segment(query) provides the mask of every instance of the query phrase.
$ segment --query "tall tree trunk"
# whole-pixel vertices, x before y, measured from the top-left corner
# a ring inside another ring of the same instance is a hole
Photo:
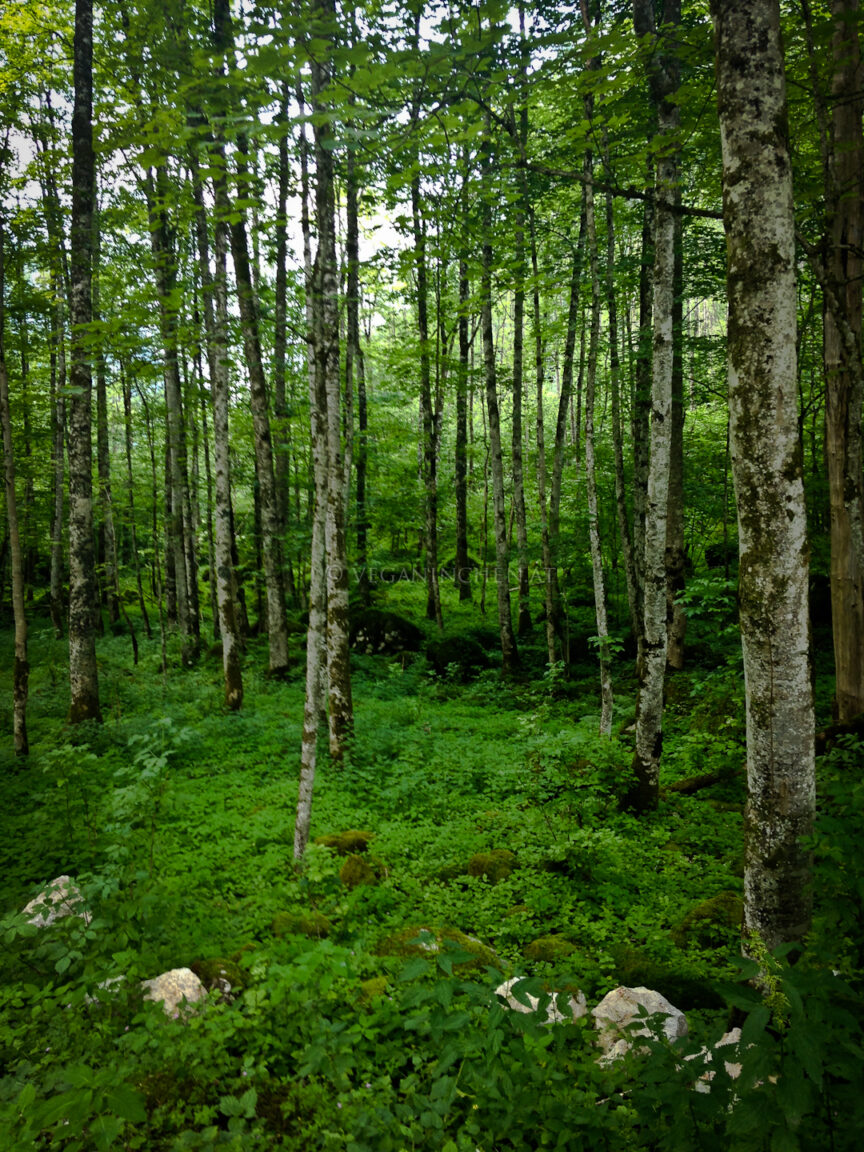
[[[533,321],[535,358],[537,478],[541,533],[541,551],[544,573],[544,607],[547,660],[550,669],[557,663],[558,584],[551,543],[547,494],[547,466],[545,444],[544,410],[545,361],[540,301],[538,260],[534,214],[529,216],[533,286]],[[567,404],[559,399],[559,423],[562,417],[566,428]],[[571,380],[572,376],[572,348],[571,344]],[[562,443],[562,474],[563,470],[563,447]]]
[[[455,476],[455,519],[456,541],[454,578],[461,602],[471,599],[471,577],[468,546],[467,496],[469,355],[470,351],[469,328],[470,287],[468,259],[468,185],[469,181],[467,151],[463,151],[463,171],[460,201],[460,222],[458,332],[459,359],[456,383]]]
[[[305,308],[307,331],[307,368],[310,408],[310,433],[314,494],[310,556],[307,646],[304,713],[299,784],[293,848],[294,861],[301,862],[310,834],[313,791],[317,762],[318,737],[325,708],[327,601],[326,544],[328,484],[327,396],[318,372],[319,361],[317,345],[316,310],[314,303],[314,270],[311,251],[309,154],[305,128],[300,125],[301,213],[306,297]],[[298,85],[297,100],[302,117],[304,107],[302,91]]]
[[[608,322],[612,432],[614,461],[616,510],[631,628],[637,641],[641,630],[636,587],[636,578],[626,497],[623,450],[623,436],[620,397],[620,366],[617,304],[614,279],[615,255],[615,233],[612,197],[608,192],[605,199],[606,221],[606,299]]]
[[[215,220],[214,229],[215,275],[211,275],[206,209],[195,155],[191,160],[196,213],[196,234],[213,417],[213,463],[215,490],[213,538],[215,585],[222,646],[225,704],[231,710],[239,710],[243,700],[241,657],[242,643],[235,607],[237,593],[232,553],[233,531],[229,430],[230,375],[228,355],[229,332],[227,266],[228,235],[225,220]]]
[[[591,326],[587,365],[585,405],[585,460],[588,521],[601,685],[601,706],[600,735],[611,736],[613,702],[611,671],[611,660],[602,549],[600,537],[595,455],[595,430],[594,423],[597,365],[600,325],[601,294],[598,266],[593,184],[589,182],[585,185],[584,196],[592,297],[591,308]],[[590,120],[590,112],[586,111],[586,116]]]
[[[673,324],[673,357],[671,403],[670,462],[666,546],[667,610],[668,632],[667,664],[670,669],[680,670],[684,668],[687,619],[680,598],[685,586],[685,572],[687,561],[684,540],[684,424],[685,420],[683,354],[683,268],[682,217],[676,214],[674,225]],[[676,191],[676,204],[680,205],[680,187]]]
[[[809,926],[812,898],[809,854],[801,841],[811,830],[815,804],[814,721],[810,674],[808,626],[808,551],[796,405],[796,292],[792,182],[787,143],[785,85],[777,0],[712,0],[723,164],[727,264],[730,433],[738,517],[740,560],[739,598],[746,690],[748,793],[744,924],[746,938],[756,938],[769,948],[802,938]]]
[[[427,591],[426,618],[435,620],[440,631],[443,627],[440,593],[438,584],[437,511],[438,504],[435,423],[431,385],[431,374],[428,315],[428,286],[425,223],[422,219],[419,176],[414,176],[411,187],[415,266],[417,282],[417,303],[420,373],[420,404],[423,446],[422,457],[422,473],[425,491],[425,571]]]
[[[335,237],[334,136],[325,95],[331,81],[329,46],[335,24],[335,0],[315,0],[313,12],[328,46],[311,67],[311,99],[314,116],[315,198],[318,241],[313,273],[314,344],[317,387],[326,396],[327,484],[326,556],[327,572],[327,651],[329,686],[329,730],[331,759],[341,761],[354,725],[350,671],[348,603],[349,599],[347,551],[345,524],[343,455],[341,439],[338,272]]]
[[[654,236],[654,206],[647,200],[643,209],[639,277],[639,324],[631,421],[631,431],[633,446],[633,552],[638,616],[639,620],[637,671],[641,680],[644,654],[645,531],[650,456],[652,352],[652,279]],[[649,184],[654,172],[653,162],[648,168],[647,179]]]
[[[862,249],[864,245],[864,143],[862,137],[862,67],[859,37],[860,16],[858,0],[832,0],[834,69],[831,93],[830,147],[827,186],[827,277],[833,288],[834,307],[826,306],[824,322],[824,359],[826,386],[826,447],[831,515],[831,594],[836,677],[836,716],[842,722],[864,712],[864,481],[862,477]],[[844,328],[846,343],[852,335],[852,356],[844,346]]]
[[[97,608],[93,543],[91,410],[92,388],[90,357],[92,310],[91,286],[95,168],[92,132],[92,41],[93,19],[92,0],[76,0],[74,42],[74,99],[72,119],[72,208],[70,242],[70,287],[71,357],[69,415],[69,625],[70,723],[101,719],[95,644],[94,621]]]
[[[493,252],[491,231],[492,227],[492,215],[489,197],[490,172],[489,149],[490,129],[487,119],[487,136],[482,155],[483,215],[482,255],[480,284],[482,337],[483,341],[489,444],[492,478],[494,531],[496,552],[496,585],[503,672],[505,676],[513,675],[519,664],[518,650],[512,624],[509,579],[509,564],[503,466],[498,398],[492,303],[492,282]]]
[[[148,639],[152,639],[152,631],[144,597],[135,513],[133,462],[132,461],[133,429],[131,399],[132,381],[124,379],[121,370],[121,384],[124,408],[124,437],[126,464],[127,502],[128,520],[135,571],[139,607]]]
[[[52,454],[53,500],[51,527],[51,554],[50,587],[51,617],[56,639],[63,636],[63,525],[65,469],[66,397],[67,379],[62,287],[60,277],[55,275],[54,329],[52,335],[52,380],[54,384],[52,399]]]
[[[657,108],[660,146],[656,164],[653,295],[653,347],[650,446],[644,537],[645,577],[643,612],[644,645],[637,710],[635,750],[632,767],[637,781],[623,801],[639,812],[655,807],[659,796],[659,770],[662,747],[663,698],[667,652],[667,605],[665,556],[669,485],[673,340],[674,258],[674,201],[677,178],[676,148],[679,117],[677,106],[668,99],[677,91],[677,68],[665,44],[653,54],[648,76],[653,99]],[[655,34],[653,7],[647,0],[634,0],[634,23],[638,37]],[[663,18],[664,26],[678,25],[680,17],[680,0],[666,0]]]
[[[278,187],[275,230],[276,234],[274,313],[273,394],[275,442],[275,483],[280,527],[283,535],[289,520],[289,458],[291,449],[286,380],[287,322],[287,279],[288,223],[287,219],[290,169],[288,149],[290,86],[286,80],[282,86],[279,118],[280,134],[278,149]]]
[[[13,742],[16,755],[25,757],[30,753],[27,729],[27,709],[29,678],[23,560],[17,510],[11,417],[4,337],[5,317],[5,232],[0,219],[0,434],[2,438],[7,524],[10,557],[14,627],[13,704]]]
[[[282,566],[283,546],[277,498],[266,384],[261,346],[257,303],[250,262],[245,210],[230,203],[226,184],[219,183],[220,194],[217,210],[220,216],[228,218],[246,364],[249,377],[257,473],[261,506],[262,548],[266,584],[269,675],[284,676],[289,666],[287,623]],[[234,42],[229,0],[215,0],[213,11],[215,46],[223,53],[233,56]],[[245,176],[245,138],[241,136],[238,140],[239,177]]]
[[[368,415],[366,397],[365,366],[360,334],[360,276],[358,184],[354,147],[349,147],[346,170],[346,402],[353,397],[353,389],[356,381],[358,410],[358,434],[355,453],[346,453],[345,461],[346,479],[346,492],[350,492],[350,469],[351,455],[355,455],[356,477],[357,541],[358,545],[357,564],[360,572],[359,587],[361,599],[368,603],[369,583],[366,571],[367,555],[366,488],[368,449]],[[350,421],[346,411],[346,424]]]
[[[170,506],[170,515],[166,518],[171,564],[169,571],[173,576],[177,621],[181,637],[181,660],[187,666],[195,662],[198,648],[197,613],[193,616],[189,593],[188,554],[185,517],[186,493],[186,443],[179,361],[178,318],[175,296],[177,269],[165,200],[168,184],[164,167],[159,167],[155,183],[148,172],[146,184],[150,220],[151,244],[156,276],[162,344],[167,431],[166,454],[166,515]]]
[[[560,528],[560,511],[563,480],[568,410],[573,392],[574,360],[576,334],[580,327],[580,296],[586,232],[585,200],[583,196],[577,242],[573,253],[569,291],[568,311],[559,400],[555,432],[549,512],[549,525],[553,611],[553,624],[557,639],[563,642],[564,630],[562,625],[558,577],[558,563]],[[580,436],[585,327],[583,323],[579,365],[576,430],[574,436],[577,466],[579,461],[579,440]],[[587,178],[590,161],[586,156],[584,163],[584,171]],[[565,659],[569,659],[569,653],[565,650]]]
[[[98,537],[100,549],[99,564],[103,582],[103,593],[107,607],[109,624],[116,625],[120,618],[119,602],[116,588],[118,581],[114,566],[116,547],[110,472],[110,453],[107,396],[107,378],[105,358],[100,342],[95,351],[96,383],[97,441],[97,469],[101,520]],[[100,298],[101,250],[101,216],[96,192],[97,202],[94,207],[93,270],[92,284],[93,322],[98,325],[101,321]]]
[[[513,501],[517,542],[518,568],[518,599],[517,632],[520,637],[527,635],[531,629],[526,512],[524,489],[523,446],[523,365],[525,282],[526,261],[525,256],[525,192],[517,209],[515,227],[515,271],[512,396],[512,451]]]

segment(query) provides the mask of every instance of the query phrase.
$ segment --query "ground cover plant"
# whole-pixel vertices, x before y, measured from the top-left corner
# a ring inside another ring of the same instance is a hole
[[[584,678],[528,677],[504,685],[494,668],[465,683],[458,667],[442,678],[421,655],[408,664],[386,654],[353,657],[357,737],[343,765],[324,764],[316,788],[312,843],[301,871],[290,853],[303,682],[255,676],[264,652],[253,643],[244,670],[256,706],[238,714],[214,708],[220,669],[212,663],[158,673],[158,644],[143,645],[139,666],[130,667],[127,637],[105,638],[99,655],[113,710],[102,726],[67,727],[52,684],[59,643],[37,626],[33,640],[32,749],[26,770],[7,756],[2,844],[3,938],[0,1109],[4,1148],[289,1149],[726,1148],[853,1148],[861,1136],[860,970],[862,873],[854,845],[861,817],[858,744],[847,736],[822,759],[823,814],[815,838],[818,902],[812,937],[798,965],[776,960],[774,993],[765,1000],[745,982],[754,969],[738,956],[742,884],[741,680],[727,640],[727,661],[679,675],[671,695],[664,798],[649,819],[621,812],[634,700],[622,665],[613,739],[599,738],[595,669]],[[583,1021],[547,1027],[537,1018],[506,1010],[493,990],[514,974],[526,978],[523,995],[580,988],[593,1004],[616,985],[653,987],[687,1013],[691,1035],[673,1051],[660,1039],[608,1069],[598,1066],[592,1031]],[[36,929],[20,911],[41,885],[61,872],[75,877],[91,915]],[[177,967],[192,967],[210,988],[206,1005],[171,1016],[141,997],[140,981]],[[705,1054],[733,1019],[744,1020],[745,1070],[736,1082],[716,1068],[709,1095],[693,1091]],[[690,795],[667,787],[714,771],[718,781]]]

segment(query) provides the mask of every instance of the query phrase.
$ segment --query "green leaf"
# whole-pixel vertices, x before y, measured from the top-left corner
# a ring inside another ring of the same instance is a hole
[[[110,1111],[123,1119],[132,1123],[142,1123],[146,1121],[145,1097],[127,1084],[123,1084],[108,1090],[105,1098],[106,1104]]]

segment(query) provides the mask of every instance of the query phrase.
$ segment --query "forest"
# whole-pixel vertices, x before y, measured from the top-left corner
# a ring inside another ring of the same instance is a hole
[[[346,1152],[691,1152],[852,1152],[864,1140],[864,348],[864,78],[860,0],[232,0],[16,0],[0,8],[0,725],[0,1152],[339,1150]]]

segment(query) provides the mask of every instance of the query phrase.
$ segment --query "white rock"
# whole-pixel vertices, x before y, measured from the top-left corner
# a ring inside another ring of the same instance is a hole
[[[602,1061],[607,1063],[625,1053],[630,1047],[628,1036],[651,1036],[651,1029],[645,1024],[638,1028],[629,1029],[626,1037],[621,1033],[634,1021],[641,1018],[640,1008],[645,1010],[650,1016],[660,1015],[664,1017],[662,1028],[667,1039],[672,1042],[687,1035],[688,1029],[685,1015],[658,992],[643,987],[631,988],[621,986],[609,993],[592,1011],[598,1031],[598,1043],[604,1054]]]
[[[24,914],[28,915],[29,922],[37,927],[45,927],[66,916],[77,916],[90,924],[91,916],[83,906],[83,896],[69,875],[62,875],[53,880],[32,900],[23,909]]]
[[[567,1014],[563,1013],[559,1006],[564,993],[550,992],[550,1000],[546,1008],[546,1022],[551,1024],[574,1021],[587,1015],[587,1001],[580,989],[574,997],[571,993],[566,1002]],[[526,977],[514,977],[504,982],[496,988],[496,994],[505,1001],[508,1008],[526,1014],[536,1013],[539,1009],[540,999],[529,994],[523,994],[523,999],[529,1002],[525,1004],[514,995],[514,987],[525,981]]]
[[[206,990],[197,975],[187,967],[170,970],[150,980],[143,981],[141,987],[145,990],[144,1000],[161,1001],[166,1014],[178,1017],[182,1003],[192,1004],[206,999]]]

